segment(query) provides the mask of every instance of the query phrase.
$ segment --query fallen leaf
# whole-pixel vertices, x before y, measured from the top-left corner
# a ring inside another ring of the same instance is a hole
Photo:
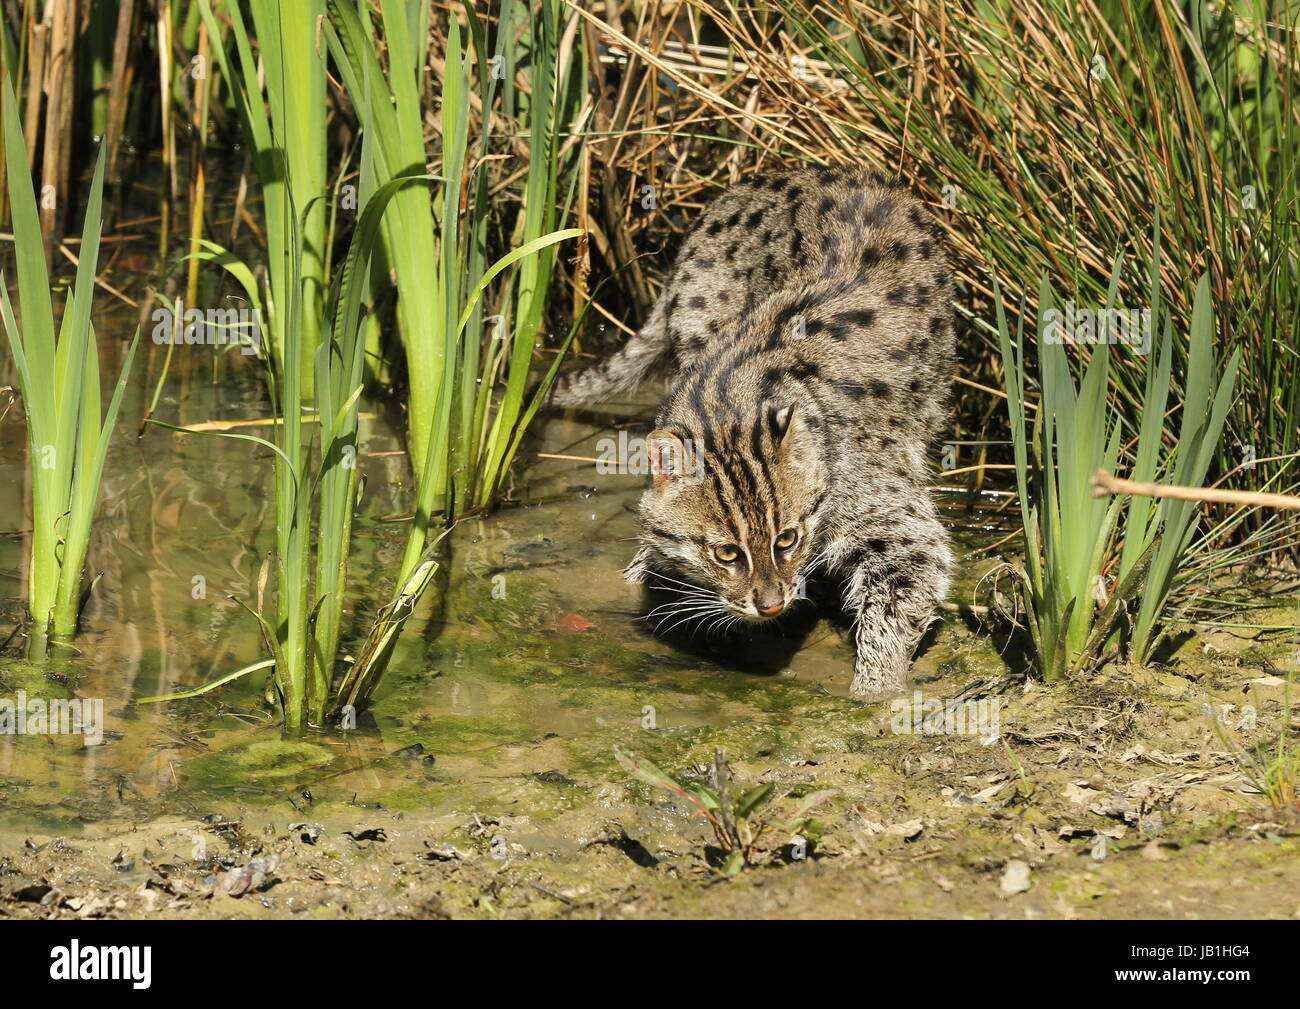
[[[569,613],[550,625],[547,629],[570,633],[579,633],[594,629],[597,625],[577,613]]]
[[[890,825],[883,831],[888,835],[901,837],[907,840],[911,840],[919,836],[924,828],[921,819],[915,819]]]
[[[1071,781],[1066,785],[1061,794],[1064,799],[1077,805],[1088,805],[1103,794],[1098,790],[1081,786]]]

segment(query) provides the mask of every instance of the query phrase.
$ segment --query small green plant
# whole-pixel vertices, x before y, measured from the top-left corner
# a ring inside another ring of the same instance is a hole
[[[1172,322],[1161,303],[1158,221],[1149,278],[1149,347],[1140,355],[1112,329],[1122,260],[1117,259],[1094,343],[1077,385],[1065,340],[1049,329],[1058,302],[1046,276],[1039,293],[1038,383],[1040,393],[1031,425],[1029,419],[1023,309],[1013,341],[996,276],[993,285],[1025,546],[1024,560],[1017,568],[1023,612],[1039,673],[1048,681],[1094,666],[1108,647],[1125,647],[1135,661],[1147,662],[1167,631],[1166,612],[1175,583],[1183,575],[1196,530],[1195,502],[1132,497],[1125,511],[1119,499],[1105,500],[1092,495],[1089,481],[1099,468],[1112,473],[1121,459],[1131,461],[1133,479],[1146,482],[1167,474],[1175,484],[1202,484],[1224,424],[1240,360],[1236,350],[1216,382],[1213,348],[1213,320],[1207,276],[1198,283],[1191,316],[1180,427],[1172,449],[1163,444],[1173,350]],[[1110,389],[1114,341],[1145,363],[1144,401],[1138,430],[1126,428],[1123,411]]]
[[[821,834],[822,824],[810,816],[812,810],[835,794],[835,790],[816,791],[798,799],[779,822],[769,807],[774,797],[776,786],[770,782],[736,793],[731,780],[730,768],[723,751],[715,749],[709,784],[696,781],[681,785],[647,759],[626,752],[616,747],[614,753],[619,763],[630,775],[651,786],[670,792],[692,804],[697,814],[708,820],[719,848],[725,853],[719,871],[725,876],[735,875],[753,862],[761,841],[771,828],[778,827],[788,836],[801,835],[814,840]]]
[[[4,326],[16,367],[27,421],[32,489],[32,525],[27,603],[33,621],[30,639],[32,657],[42,656],[49,640],[66,641],[74,635],[83,600],[83,572],[108,446],[139,340],[137,331],[105,414],[101,417],[100,365],[91,314],[101,232],[104,150],[98,156],[86,211],[76,279],[66,298],[57,333],[40,222],[18,113],[10,82],[6,76],[3,108],[6,169],[15,244],[21,324],[16,320],[5,280],[0,278]]]

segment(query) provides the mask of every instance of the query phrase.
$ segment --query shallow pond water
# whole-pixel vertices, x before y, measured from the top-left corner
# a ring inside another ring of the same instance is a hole
[[[288,790],[309,788],[317,802],[382,791],[386,802],[438,812],[499,791],[531,772],[559,782],[593,754],[570,742],[590,737],[600,750],[650,724],[667,731],[779,718],[814,698],[846,695],[852,653],[840,630],[806,611],[768,633],[721,640],[703,638],[690,626],[662,641],[650,632],[641,592],[621,580],[635,533],[634,505],[644,479],[634,474],[601,474],[592,462],[599,439],[644,426],[649,402],[601,415],[544,417],[513,483],[511,504],[491,516],[464,519],[450,540],[444,597],[408,625],[374,709],[351,731],[320,732],[285,745],[258,699],[258,676],[185,701],[135,705],[138,697],[190,688],[262,656],[254,621],[233,597],[254,601],[258,572],[273,535],[271,468],[265,449],[244,441],[151,428],[136,436],[146,390],[137,380],[110,455],[89,567],[102,575],[91,596],[75,649],[40,670],[11,657],[0,669],[13,689],[103,700],[103,742],[86,746],[80,737],[0,737],[0,784],[6,796],[0,823],[69,826],[122,812],[122,802],[143,801],[161,811],[221,796],[280,803]],[[350,579],[354,630],[360,633],[374,603],[387,597],[404,539],[408,487],[392,410],[370,402],[364,410],[361,433],[366,499],[357,523]],[[178,424],[263,417],[263,393],[248,367],[227,368],[221,384],[212,384],[208,362],[193,362],[169,384],[157,416]],[[0,469],[0,513],[21,516],[25,472],[22,419],[13,409],[0,430],[6,450]],[[0,561],[14,621],[20,594],[21,535],[0,539]],[[388,759],[388,753],[421,746],[420,759]],[[531,747],[547,751],[540,762],[524,753]],[[537,451],[578,459],[536,458]]]

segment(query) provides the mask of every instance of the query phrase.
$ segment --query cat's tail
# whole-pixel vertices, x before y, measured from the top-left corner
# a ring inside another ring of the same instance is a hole
[[[552,404],[561,407],[573,407],[607,401],[622,393],[631,392],[667,364],[671,356],[671,345],[668,337],[665,298],[661,297],[643,328],[629,339],[618,351],[600,363],[584,369],[563,374],[554,383],[549,399]]]

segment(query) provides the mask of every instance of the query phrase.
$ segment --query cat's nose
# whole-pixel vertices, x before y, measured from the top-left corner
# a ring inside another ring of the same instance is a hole
[[[755,601],[755,608],[760,615],[766,617],[772,617],[781,613],[784,608],[784,600],[779,596],[775,596],[766,599],[756,596]]]

